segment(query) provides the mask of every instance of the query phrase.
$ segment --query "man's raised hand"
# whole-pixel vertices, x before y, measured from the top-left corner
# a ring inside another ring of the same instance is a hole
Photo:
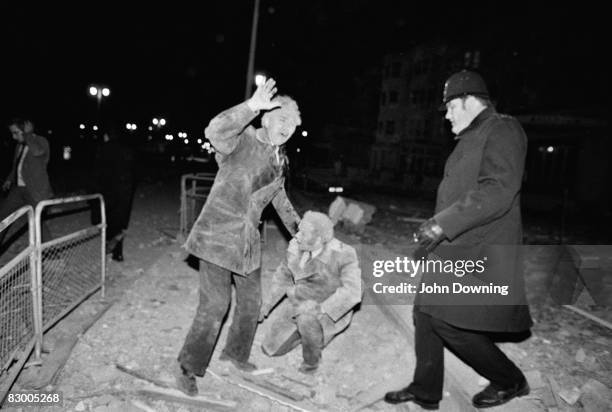
[[[274,79],[270,78],[264,83],[259,85],[251,98],[247,102],[248,107],[255,112],[261,110],[269,110],[280,106],[280,102],[273,102],[272,99],[277,91]]]

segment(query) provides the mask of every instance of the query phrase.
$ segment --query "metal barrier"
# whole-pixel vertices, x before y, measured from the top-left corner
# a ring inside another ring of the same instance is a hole
[[[34,209],[30,206],[25,206],[14,212],[0,223],[0,233],[4,232],[15,222],[23,216],[27,216],[28,246],[22,250],[7,263],[0,268],[0,376],[9,370],[9,374],[0,383],[0,403],[8,391],[35,346],[35,358],[40,360],[40,355],[42,340],[42,332],[40,312],[41,302],[40,290],[36,268],[36,254]]]
[[[184,243],[207,198],[215,178],[216,173],[198,173],[196,174],[186,174],[181,177],[181,191],[180,214],[180,218],[179,241]]]
[[[46,200],[38,203],[35,213],[36,241],[38,257],[37,262],[40,279],[42,302],[42,329],[45,331],[92,294],[100,289],[103,298],[105,291],[104,287],[106,266],[106,220],[104,200],[100,194]],[[90,202],[98,199],[100,206],[100,223],[67,235],[43,243],[41,233],[41,218],[46,208],[53,205],[86,202]]]

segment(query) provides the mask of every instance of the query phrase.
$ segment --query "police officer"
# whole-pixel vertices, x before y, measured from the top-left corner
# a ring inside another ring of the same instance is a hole
[[[490,381],[490,385],[472,398],[473,405],[478,408],[500,405],[512,399],[529,393],[529,387],[522,372],[494,343],[490,332],[519,332],[527,330],[533,325],[525,300],[524,283],[518,252],[522,237],[520,194],[527,144],[526,135],[516,119],[497,113],[490,101],[487,87],[481,76],[473,71],[464,70],[450,76],[445,84],[443,95],[443,109],[455,135],[456,145],[446,162],[444,176],[439,186],[434,216],[422,225],[415,235],[423,256],[432,251],[430,258],[455,259],[461,254],[471,256],[494,255],[495,266],[487,270],[477,282],[495,282],[509,286],[512,293],[504,302],[486,295],[474,295],[461,298],[451,294],[437,296],[420,294],[416,298],[414,310],[416,365],[412,384],[400,390],[387,393],[384,399],[389,403],[414,402],[426,409],[437,409],[442,398],[444,346],[449,348],[478,373]],[[425,284],[450,278],[459,279],[453,275],[425,272],[421,281]]]

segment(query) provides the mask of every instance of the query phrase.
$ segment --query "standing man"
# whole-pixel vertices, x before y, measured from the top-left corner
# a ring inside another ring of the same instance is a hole
[[[439,186],[434,216],[420,227],[415,237],[425,255],[432,251],[440,258],[453,259],[462,254],[471,258],[488,254],[490,266],[480,277],[472,277],[471,282],[486,284],[497,282],[509,285],[512,296],[502,303],[503,296],[473,295],[467,299],[451,294],[440,296],[418,294],[414,309],[416,367],[412,384],[401,390],[387,393],[384,399],[390,403],[413,402],[426,409],[437,409],[442,396],[444,368],[444,346],[448,347],[477,372],[490,381],[490,385],[472,398],[473,405],[479,409],[503,404],[516,397],[529,394],[529,387],[523,374],[494,343],[488,332],[520,332],[528,330],[533,324],[525,300],[524,285],[518,245],[522,244],[522,231],[520,205],[520,191],[527,145],[526,136],[517,119],[497,113],[491,104],[487,88],[481,76],[475,72],[463,70],[450,76],[444,86],[443,101],[447,119],[451,124],[458,143],[446,162],[444,176]],[[454,275],[424,272],[421,282],[429,285],[440,281],[446,276],[460,282],[467,282],[468,277],[460,278]]]
[[[104,198],[107,223],[106,236],[107,236],[106,253],[110,253],[113,260],[120,262],[124,261],[123,250],[123,243],[129,223],[136,184],[135,167],[137,163],[135,159],[135,152],[123,136],[119,133],[114,124],[106,127],[102,135],[102,141],[98,147],[94,163],[94,192],[100,192]],[[99,207],[92,207],[92,222],[96,224],[100,222]]]
[[[212,120],[204,133],[216,150],[216,159],[219,169],[207,200],[185,244],[187,251],[200,258],[200,302],[192,325],[178,358],[182,372],[177,381],[179,389],[191,396],[197,394],[195,375],[203,376],[210,361],[223,320],[230,306],[232,279],[236,289],[236,308],[221,359],[230,361],[241,370],[252,371],[257,367],[248,361],[257,325],[261,302],[261,287],[260,276],[261,252],[259,226],[262,210],[271,202],[291,235],[295,235],[300,219],[287,197],[284,187],[284,169],[287,162],[280,147],[290,138],[301,121],[297,102],[286,96],[274,96],[277,90],[273,78],[259,86],[250,99],[221,113]],[[263,110],[267,111],[261,118],[262,128],[256,129],[248,124]]]
[[[32,121],[23,119],[13,119],[9,125],[9,129],[13,139],[17,142],[11,170],[2,187],[4,191],[9,190],[7,196],[0,205],[0,221],[24,205],[30,205],[35,208],[38,202],[50,198],[52,193],[47,172],[47,165],[50,157],[49,144],[45,137],[35,134]],[[50,237],[47,227],[43,223],[43,240]],[[0,234],[0,244],[4,235]]]

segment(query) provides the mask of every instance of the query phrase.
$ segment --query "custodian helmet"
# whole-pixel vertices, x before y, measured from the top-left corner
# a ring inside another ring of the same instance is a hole
[[[445,104],[456,98],[464,96],[471,95],[484,98],[489,99],[489,92],[483,79],[478,73],[467,70],[462,70],[462,71],[452,74],[445,83],[443,93],[443,101],[440,110],[446,110]]]

